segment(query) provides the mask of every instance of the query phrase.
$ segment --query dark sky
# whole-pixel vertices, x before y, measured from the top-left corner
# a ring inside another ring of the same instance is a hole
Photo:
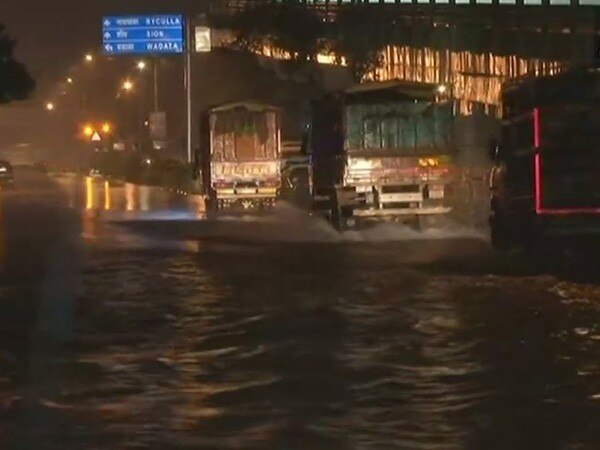
[[[26,63],[41,86],[47,86],[54,80],[63,76],[66,70],[79,60],[86,51],[99,51],[101,39],[101,17],[108,14],[119,13],[190,12],[202,12],[209,0],[0,0],[0,21],[6,25],[9,33],[19,41],[18,57]]]

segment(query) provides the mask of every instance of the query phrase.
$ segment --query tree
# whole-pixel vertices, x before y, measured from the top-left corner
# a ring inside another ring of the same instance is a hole
[[[323,23],[315,12],[302,4],[294,2],[287,2],[279,4],[269,4],[251,5],[244,10],[235,17],[232,24],[237,33],[236,42],[239,48],[253,52],[260,52],[265,45],[289,54],[290,61],[284,66],[290,69],[293,74],[312,77],[316,76],[318,66],[316,62],[318,54],[324,47],[322,38],[325,32]]]
[[[317,12],[302,3],[295,1],[288,2],[251,5],[236,16],[231,24],[233,29],[237,30],[237,43],[240,48],[254,52],[260,51],[265,45],[269,45],[288,54],[290,58],[290,66],[294,72],[305,72],[315,66],[318,54],[324,51],[330,51],[347,62],[349,70],[357,81],[361,81],[381,65],[381,51],[390,40],[396,25],[389,17],[383,17],[367,4],[358,4],[346,5],[339,10],[337,19],[333,22],[324,22]]]
[[[0,24],[0,104],[9,103],[16,100],[23,100],[29,97],[35,89],[35,82],[23,64],[15,60],[14,55],[14,50],[16,45],[16,41],[10,38],[6,32],[4,25]]]
[[[341,10],[337,18],[336,25],[331,34],[330,39],[332,43],[331,48],[337,56],[346,60],[349,69],[356,81],[361,82],[367,74],[371,73],[381,65],[381,52],[390,39],[388,35],[393,28],[381,16],[376,14],[369,5],[355,4]]]

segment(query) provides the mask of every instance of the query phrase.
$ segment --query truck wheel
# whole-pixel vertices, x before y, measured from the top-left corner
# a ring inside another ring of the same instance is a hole
[[[338,231],[346,231],[354,227],[355,223],[355,219],[353,217],[352,210],[348,208],[333,208],[331,216],[331,221],[334,228]]]

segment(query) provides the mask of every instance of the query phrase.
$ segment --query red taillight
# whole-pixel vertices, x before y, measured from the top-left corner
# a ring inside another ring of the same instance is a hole
[[[539,153],[535,153],[534,161],[535,169],[534,167],[535,175],[535,202],[536,214],[543,214],[542,201],[542,183],[541,156]]]

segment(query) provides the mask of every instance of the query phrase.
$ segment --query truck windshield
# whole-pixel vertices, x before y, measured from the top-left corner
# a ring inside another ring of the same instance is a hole
[[[356,104],[348,105],[346,109],[346,149],[351,152],[377,149],[397,153],[417,154],[431,151],[432,148],[448,148],[451,142],[452,114],[451,104],[437,104],[426,102],[386,104]]]

